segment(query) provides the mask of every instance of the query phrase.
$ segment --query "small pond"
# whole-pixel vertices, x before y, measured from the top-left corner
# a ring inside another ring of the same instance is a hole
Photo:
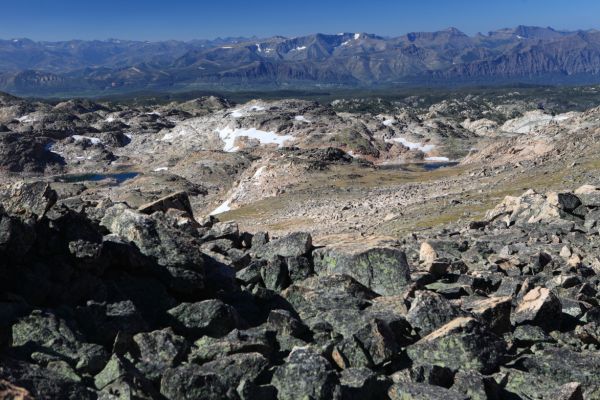
[[[72,174],[60,176],[56,180],[60,182],[66,182],[70,183],[92,181],[101,181],[106,179],[110,179],[115,181],[119,185],[126,181],[135,178],[140,174],[137,172],[124,172],[122,173],[118,173],[96,174],[92,173],[80,174]]]
[[[460,163],[456,161],[441,161],[439,162],[431,162],[413,163],[393,164],[389,164],[379,165],[379,168],[386,170],[396,170],[419,169],[427,171],[431,171],[447,167],[451,167],[455,166]]]

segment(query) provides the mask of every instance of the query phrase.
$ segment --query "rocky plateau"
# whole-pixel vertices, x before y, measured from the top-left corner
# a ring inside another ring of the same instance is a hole
[[[416,95],[393,102],[377,99],[340,98],[330,102],[290,99],[237,102],[214,96],[179,102],[145,103],[89,100],[43,101],[0,95],[0,399],[282,399],[488,399],[492,400],[537,399],[565,400],[600,399],[600,108],[562,106],[544,98],[520,96],[517,90],[496,95],[461,94],[430,102]]]

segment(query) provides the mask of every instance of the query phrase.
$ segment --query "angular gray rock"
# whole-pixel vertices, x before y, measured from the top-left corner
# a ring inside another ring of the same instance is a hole
[[[515,325],[526,324],[537,325],[547,330],[551,330],[558,327],[560,323],[562,308],[560,300],[553,292],[546,288],[536,287],[529,291],[518,304],[512,315],[512,320]]]
[[[286,359],[284,364],[278,367],[273,375],[272,384],[277,388],[279,400],[299,400],[309,398],[317,400],[326,400],[336,398],[340,395],[339,378],[328,361],[323,357],[310,348],[294,348]]]
[[[195,303],[183,303],[172,309],[168,310],[168,314],[173,318],[176,328],[186,335],[196,338],[200,336],[205,335],[216,337],[222,337],[240,325],[240,317],[235,309],[219,300],[213,299]]]
[[[408,355],[414,362],[431,364],[456,369],[472,369],[485,374],[493,372],[501,363],[506,352],[506,343],[488,330],[474,319],[470,317],[461,317],[453,320],[420,340],[406,349]]]
[[[350,276],[380,295],[394,295],[401,294],[411,281],[410,274],[410,269],[404,252],[397,248],[391,247],[374,247],[358,244],[330,246],[314,250],[314,268],[316,273],[320,275],[343,274]]]

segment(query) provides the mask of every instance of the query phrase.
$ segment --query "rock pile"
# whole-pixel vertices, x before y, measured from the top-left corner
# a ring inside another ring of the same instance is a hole
[[[0,214],[0,398],[30,399],[384,399],[600,399],[600,252],[600,189],[585,186],[574,193],[526,194],[518,198],[508,198],[482,220],[461,229],[449,227],[431,238],[412,236],[400,242],[349,244],[315,248],[309,233],[295,233],[272,240],[267,233],[241,233],[235,223],[194,218],[185,194],[180,192],[136,209],[106,200],[60,199],[46,183],[19,183],[2,190]]]

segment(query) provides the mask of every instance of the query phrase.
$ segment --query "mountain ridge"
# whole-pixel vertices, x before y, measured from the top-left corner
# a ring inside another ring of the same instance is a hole
[[[0,40],[0,89],[19,94],[38,94],[77,91],[105,92],[151,88],[169,90],[188,87],[233,86],[276,87],[306,87],[323,85],[346,86],[370,86],[400,84],[460,84],[464,82],[504,83],[508,82],[565,83],[579,81],[596,82],[600,80],[600,30],[561,31],[548,27],[517,26],[470,36],[453,27],[434,32],[411,32],[393,38],[367,33],[314,34],[290,38],[279,36],[260,39],[243,37],[206,40],[149,42],[113,39],[88,41],[35,42],[28,39]]]

